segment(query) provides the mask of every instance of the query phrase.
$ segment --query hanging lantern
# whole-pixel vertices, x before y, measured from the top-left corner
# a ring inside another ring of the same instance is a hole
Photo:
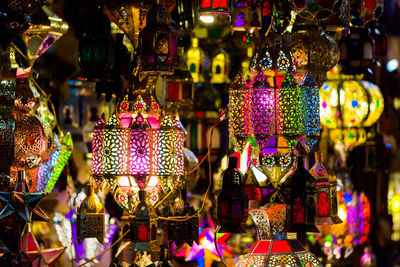
[[[296,61],[296,65],[297,69],[295,77],[300,84],[302,82],[306,74],[309,70],[317,83],[318,87],[321,86],[326,79],[326,72],[333,68],[338,63],[339,57],[339,49],[334,39],[329,35],[320,30],[317,24],[305,21],[297,18],[293,27],[292,34],[292,39],[291,46],[293,55]]]
[[[175,32],[170,25],[171,21],[171,17],[166,8],[161,4],[154,4],[147,14],[146,19],[146,26],[139,34],[139,48],[141,59],[142,72],[150,75],[169,74],[173,74],[172,70],[172,66],[177,53],[177,37]]]
[[[316,182],[316,214],[315,223],[319,225],[324,224],[337,224],[342,223],[341,219],[337,216],[338,210],[338,206],[336,189],[337,185],[336,177],[333,171],[331,170],[323,163],[322,158],[323,156],[321,152],[315,152],[315,165],[311,168],[309,172],[314,178]]]
[[[198,12],[200,16],[200,20],[205,22],[206,23],[210,23],[214,22],[214,19],[210,20],[211,19],[202,19],[201,16],[205,16],[208,18],[209,16],[218,17],[218,16],[223,17],[230,17],[229,14],[230,1],[228,0],[200,0],[200,4],[199,7]]]
[[[366,141],[366,135],[364,127],[370,127],[378,120],[384,109],[384,104],[382,94],[377,86],[367,81],[361,80],[362,76],[344,75],[340,74],[338,68],[334,68],[328,74],[328,79],[319,90],[320,98],[321,124],[328,128],[333,129],[331,133],[331,139],[337,143],[344,142],[346,150],[352,149],[353,147]]]
[[[272,136],[269,140],[265,147],[264,151],[260,153],[260,166],[263,171],[274,186],[275,188],[280,184],[285,181],[287,177],[291,175],[294,161],[294,156],[289,146],[284,138],[280,136]]]
[[[390,177],[388,189],[388,213],[392,215],[392,220],[393,224],[392,229],[393,229],[392,236],[391,236],[393,241],[397,241],[400,240],[400,173],[397,171],[390,174]]]
[[[134,251],[149,252],[154,252],[161,251],[157,241],[157,216],[154,209],[146,200],[146,195],[145,191],[141,190],[139,192],[139,201],[136,205],[132,216],[129,217],[130,227],[131,241],[134,242]]]
[[[312,20],[323,21],[328,20],[334,13],[340,12],[341,6],[347,4],[347,1],[336,1],[338,0],[330,1],[326,1],[314,0],[310,1],[302,0],[288,0],[297,14],[306,19],[312,21]]]
[[[358,74],[362,73],[369,67],[374,63],[374,44],[373,40],[370,35],[370,30],[367,28],[356,28],[352,27],[354,28],[350,28],[349,33],[343,36],[339,41],[338,46],[339,44],[340,53],[339,64],[341,65],[343,73],[348,74]]]
[[[94,188],[92,184],[88,184],[86,188],[86,198],[82,202],[78,210],[77,214],[77,239],[79,244],[81,244],[85,238],[90,238],[95,237],[100,243],[104,243],[105,227],[105,220],[104,222],[105,215],[105,211],[103,206],[98,198],[94,193]]]
[[[221,231],[225,231],[231,233],[241,233],[241,226],[247,218],[246,210],[247,208],[247,197],[243,189],[243,176],[237,168],[237,157],[229,157],[229,165],[222,175],[222,187],[220,193],[218,197],[218,206],[217,210],[219,223],[221,226]]]
[[[203,82],[204,82],[204,78],[202,74],[204,58],[204,52],[198,45],[198,41],[200,41],[196,38],[192,38],[192,43],[191,47],[188,48],[186,58],[187,56],[187,65],[192,76],[193,80],[194,83]]]
[[[184,57],[184,47],[179,45],[178,50],[178,57],[174,65],[174,74],[167,77],[167,83],[166,102],[179,107],[181,105],[189,105],[192,103],[194,96],[194,90],[193,79],[187,67]]]
[[[176,242],[185,242],[192,246],[194,242],[198,243],[199,237],[199,219],[198,215],[194,215],[196,212],[193,207],[186,199],[186,190],[180,190],[179,194],[181,197],[176,199],[173,206],[171,210],[170,216],[167,217],[173,220],[168,221],[168,239],[169,243]],[[190,219],[186,220],[181,220],[191,216],[194,216]]]
[[[88,21],[89,23],[86,31],[79,41],[79,63],[83,73],[81,75],[91,80],[101,80],[106,78],[106,74],[111,70],[114,55],[113,52],[113,40],[110,32],[109,19],[99,10],[89,17]]]
[[[315,179],[304,167],[303,157],[297,157],[297,166],[296,170],[291,177],[288,178],[282,186],[284,195],[290,204],[290,226],[288,229],[289,232],[319,232],[315,225],[316,207],[315,195],[316,191]]]
[[[244,80],[242,74],[239,72],[236,76],[229,89],[229,131],[230,139],[237,150],[241,153],[245,147],[249,136],[250,136],[250,132],[249,109],[248,111],[249,103],[249,89],[248,85]]]
[[[288,233],[288,223],[289,207],[285,204],[281,204],[271,203],[259,208],[257,205],[249,210],[249,212],[256,226],[258,236],[258,240],[252,247],[249,253],[240,257],[238,262],[235,266],[239,267],[254,266],[260,267],[273,266],[304,266],[321,267],[322,265],[314,255],[306,250],[297,239],[297,235],[294,233]]]
[[[351,25],[357,27],[365,26],[366,25],[371,22],[376,21],[379,19],[383,12],[383,8],[384,2],[383,0],[373,0],[369,1],[351,1],[350,7]]]
[[[221,84],[228,83],[230,82],[229,77],[229,66],[230,62],[229,55],[225,50],[221,50],[213,57],[211,65],[212,65],[211,83],[216,84]]]
[[[0,153],[0,182],[1,184],[9,182],[10,174],[10,168],[13,162],[14,152],[14,137],[15,121],[13,115],[14,104],[15,94],[15,81],[0,81],[0,97],[2,100],[0,106],[0,149],[3,153]]]
[[[262,26],[261,6],[261,2],[257,1],[245,0],[246,1],[240,0],[235,0],[233,5],[232,12],[232,26],[233,30],[238,31],[246,31],[251,32],[260,30]]]
[[[275,191],[276,191],[274,186],[268,178],[261,170],[251,163],[244,177],[245,182],[244,189],[246,193],[248,200],[253,200],[262,205],[267,202],[268,198],[269,200]]]

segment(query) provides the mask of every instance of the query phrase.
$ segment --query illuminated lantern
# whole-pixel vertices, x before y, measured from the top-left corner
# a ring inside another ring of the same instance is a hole
[[[308,71],[310,71],[318,85],[318,87],[321,86],[326,79],[326,72],[333,68],[338,63],[339,57],[339,49],[334,39],[329,35],[320,30],[317,24],[305,21],[297,18],[293,27],[292,34],[292,41],[291,46],[293,55],[296,61],[296,65],[297,69],[295,77],[300,84]]]
[[[382,14],[383,12],[383,7],[384,1],[382,0],[371,0],[369,1],[351,1],[350,7],[351,25],[357,27],[364,26],[373,21],[377,21]]]
[[[229,55],[225,50],[221,50],[213,57],[211,65],[212,65],[212,70],[211,83],[216,84],[230,83],[229,76],[229,61],[230,63]]]
[[[201,15],[205,15],[209,14],[214,15],[228,15],[229,17],[229,11],[230,1],[228,0],[201,0],[198,12]]]
[[[328,73],[328,79],[319,90],[320,99],[321,124],[328,128],[333,129],[331,132],[331,138],[335,143],[339,143],[343,142],[346,150],[350,150],[355,146],[365,142],[366,138],[365,127],[370,127],[378,120],[383,111],[384,106],[383,97],[378,87],[367,81],[361,80],[362,76],[347,75],[339,74],[339,69],[335,68]]]
[[[238,31],[247,31],[251,32],[260,30],[262,26],[262,20],[260,2],[256,1],[246,0],[235,0],[233,5],[232,12],[232,26],[233,30]]]
[[[378,61],[383,60],[387,53],[388,46],[387,41],[387,35],[384,29],[378,24],[371,28],[371,36],[374,41],[374,49],[375,61]]]
[[[130,226],[131,241],[134,242],[134,251],[139,251],[154,252],[161,251],[157,241],[157,222],[158,218],[153,207],[146,201],[146,192],[140,189],[139,194],[139,201],[136,205],[132,216],[129,216]]]
[[[178,48],[178,57],[175,62],[174,69],[174,74],[167,77],[167,83],[166,102],[178,107],[181,105],[189,105],[192,103],[194,95],[194,88],[193,79],[188,69],[185,61],[183,57],[184,55],[184,47],[180,46]]]
[[[370,35],[370,30],[367,28],[354,28],[354,27],[350,29],[349,33],[345,35],[340,39],[338,43],[340,51],[339,65],[341,65],[343,73],[348,74],[358,74],[362,73],[369,67],[374,63],[374,44],[373,40]]]
[[[139,52],[140,50],[142,72],[150,75],[169,74],[173,74],[172,69],[173,63],[177,53],[177,35],[170,25],[171,21],[171,17],[167,9],[161,4],[154,4],[146,15],[146,27],[141,30],[139,34]]]
[[[79,42],[79,62],[83,76],[91,80],[98,80],[105,79],[106,72],[111,70],[114,55],[113,52],[113,40],[110,34],[110,23],[106,15],[105,15],[99,10],[89,17],[88,29],[80,39]]]
[[[270,203],[264,206],[251,208],[249,212],[256,226],[258,236],[258,240],[252,247],[249,253],[240,257],[236,265],[238,267],[255,266],[259,267],[274,266],[302,266],[321,267],[322,265],[314,255],[306,250],[297,239],[296,233],[288,233],[288,224],[289,207],[285,204]]]
[[[247,218],[246,210],[248,201],[245,193],[243,189],[243,176],[237,168],[237,157],[229,157],[229,165],[222,175],[222,185],[220,193],[218,197],[218,202],[217,211],[219,223],[221,227],[221,231],[225,232],[234,233],[240,233],[242,224]]]
[[[230,140],[232,140],[233,144],[238,151],[242,152],[246,145],[249,135],[250,137],[249,107],[249,88],[247,84],[244,80],[242,74],[239,72],[236,76],[229,89],[229,128]]]
[[[305,106],[304,106],[302,89],[290,73],[284,75],[282,80],[278,81],[279,78],[275,76],[271,77],[265,76],[263,72],[259,72],[251,88],[250,97],[251,114],[250,117],[252,129],[255,139],[261,151],[265,150],[265,146],[271,136],[279,135],[284,137],[292,150],[301,136],[304,132],[304,126]],[[272,84],[269,82],[272,78]]]
[[[316,182],[314,178],[304,167],[303,157],[297,157],[297,166],[296,170],[291,177],[288,178],[282,185],[282,191],[290,206],[290,225],[288,229],[289,232],[319,232],[315,225],[316,207],[315,195],[316,191]]]
[[[393,227],[392,240],[396,241],[400,240],[400,173],[397,171],[390,174],[389,186],[388,191],[388,213],[392,215]]]
[[[330,168],[323,163],[323,156],[321,152],[315,152],[315,165],[311,168],[309,172],[314,178],[316,182],[316,212],[315,223],[319,225],[324,224],[338,224],[342,222],[338,215],[338,207],[337,194],[336,190],[337,184],[336,177],[333,171],[329,169]]]
[[[187,51],[187,65],[192,76],[193,80],[194,83],[203,82],[204,82],[204,77],[203,79],[202,71],[204,59],[204,53],[202,49],[198,46],[198,41],[200,41],[196,38],[192,38],[192,44]]]
[[[280,136],[274,136],[269,139],[263,152],[260,153],[260,167],[274,186],[276,187],[284,181],[285,181],[288,176],[290,176],[293,171],[292,169],[294,161],[294,156],[289,146],[284,138]]]
[[[297,14],[304,18],[308,20],[312,20],[323,21],[328,19],[335,13],[340,12],[341,6],[347,4],[347,2],[337,1],[338,0],[330,1],[326,1],[314,0],[310,1],[302,0],[288,0]]]
[[[90,238],[95,237],[100,243],[104,243],[105,227],[105,211],[103,206],[98,198],[94,193],[94,187],[90,184],[88,184],[86,190],[86,198],[82,202],[77,212],[77,239],[79,244],[81,244],[85,238]]]
[[[244,176],[245,183],[244,187],[248,200],[256,200],[259,205],[263,205],[269,199],[270,199],[274,192],[276,191],[273,185],[266,175],[257,167],[251,163],[249,168]]]

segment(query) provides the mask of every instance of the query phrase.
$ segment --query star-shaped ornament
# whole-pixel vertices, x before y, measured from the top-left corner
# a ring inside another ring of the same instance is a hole
[[[45,193],[32,193],[26,192],[26,183],[23,177],[23,173],[19,173],[18,181],[14,191],[10,192],[0,192],[0,201],[3,207],[0,213],[0,220],[4,220],[10,216],[15,216],[24,223],[28,223],[32,221],[44,221],[48,222],[49,220],[48,216],[37,205],[41,199],[45,196]]]
[[[55,264],[64,252],[66,248],[64,247],[52,248],[46,249],[42,249],[39,245],[34,236],[31,232],[28,231],[22,236],[20,245],[21,251],[28,255],[32,263],[32,267],[54,266]]]

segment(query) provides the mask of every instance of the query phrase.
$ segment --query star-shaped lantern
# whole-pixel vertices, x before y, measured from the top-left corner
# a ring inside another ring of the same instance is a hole
[[[55,264],[64,252],[66,247],[51,248],[47,249],[42,249],[39,245],[34,236],[31,232],[26,232],[21,239],[20,247],[23,252],[27,254],[32,262],[32,267],[50,266],[49,267],[56,265]]]
[[[18,177],[18,181],[14,191],[10,192],[0,192],[0,200],[2,209],[0,212],[0,220],[4,220],[10,216],[16,217],[23,225],[32,221],[49,221],[49,219],[42,209],[40,209],[37,205],[41,199],[45,196],[45,193],[26,193],[26,184],[24,178],[24,172],[19,170]]]

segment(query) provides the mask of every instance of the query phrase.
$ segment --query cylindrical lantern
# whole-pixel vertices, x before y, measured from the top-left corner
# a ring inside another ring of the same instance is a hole
[[[204,59],[204,52],[198,45],[198,41],[200,41],[196,38],[192,38],[192,44],[187,51],[187,65],[191,74],[193,78],[193,82],[196,83],[200,82],[204,82],[204,78],[202,74],[203,65]]]
[[[225,50],[221,50],[213,57],[211,65],[212,65],[211,83],[216,84],[221,84],[228,83],[230,82],[229,77],[229,64],[230,62],[229,55]]]

